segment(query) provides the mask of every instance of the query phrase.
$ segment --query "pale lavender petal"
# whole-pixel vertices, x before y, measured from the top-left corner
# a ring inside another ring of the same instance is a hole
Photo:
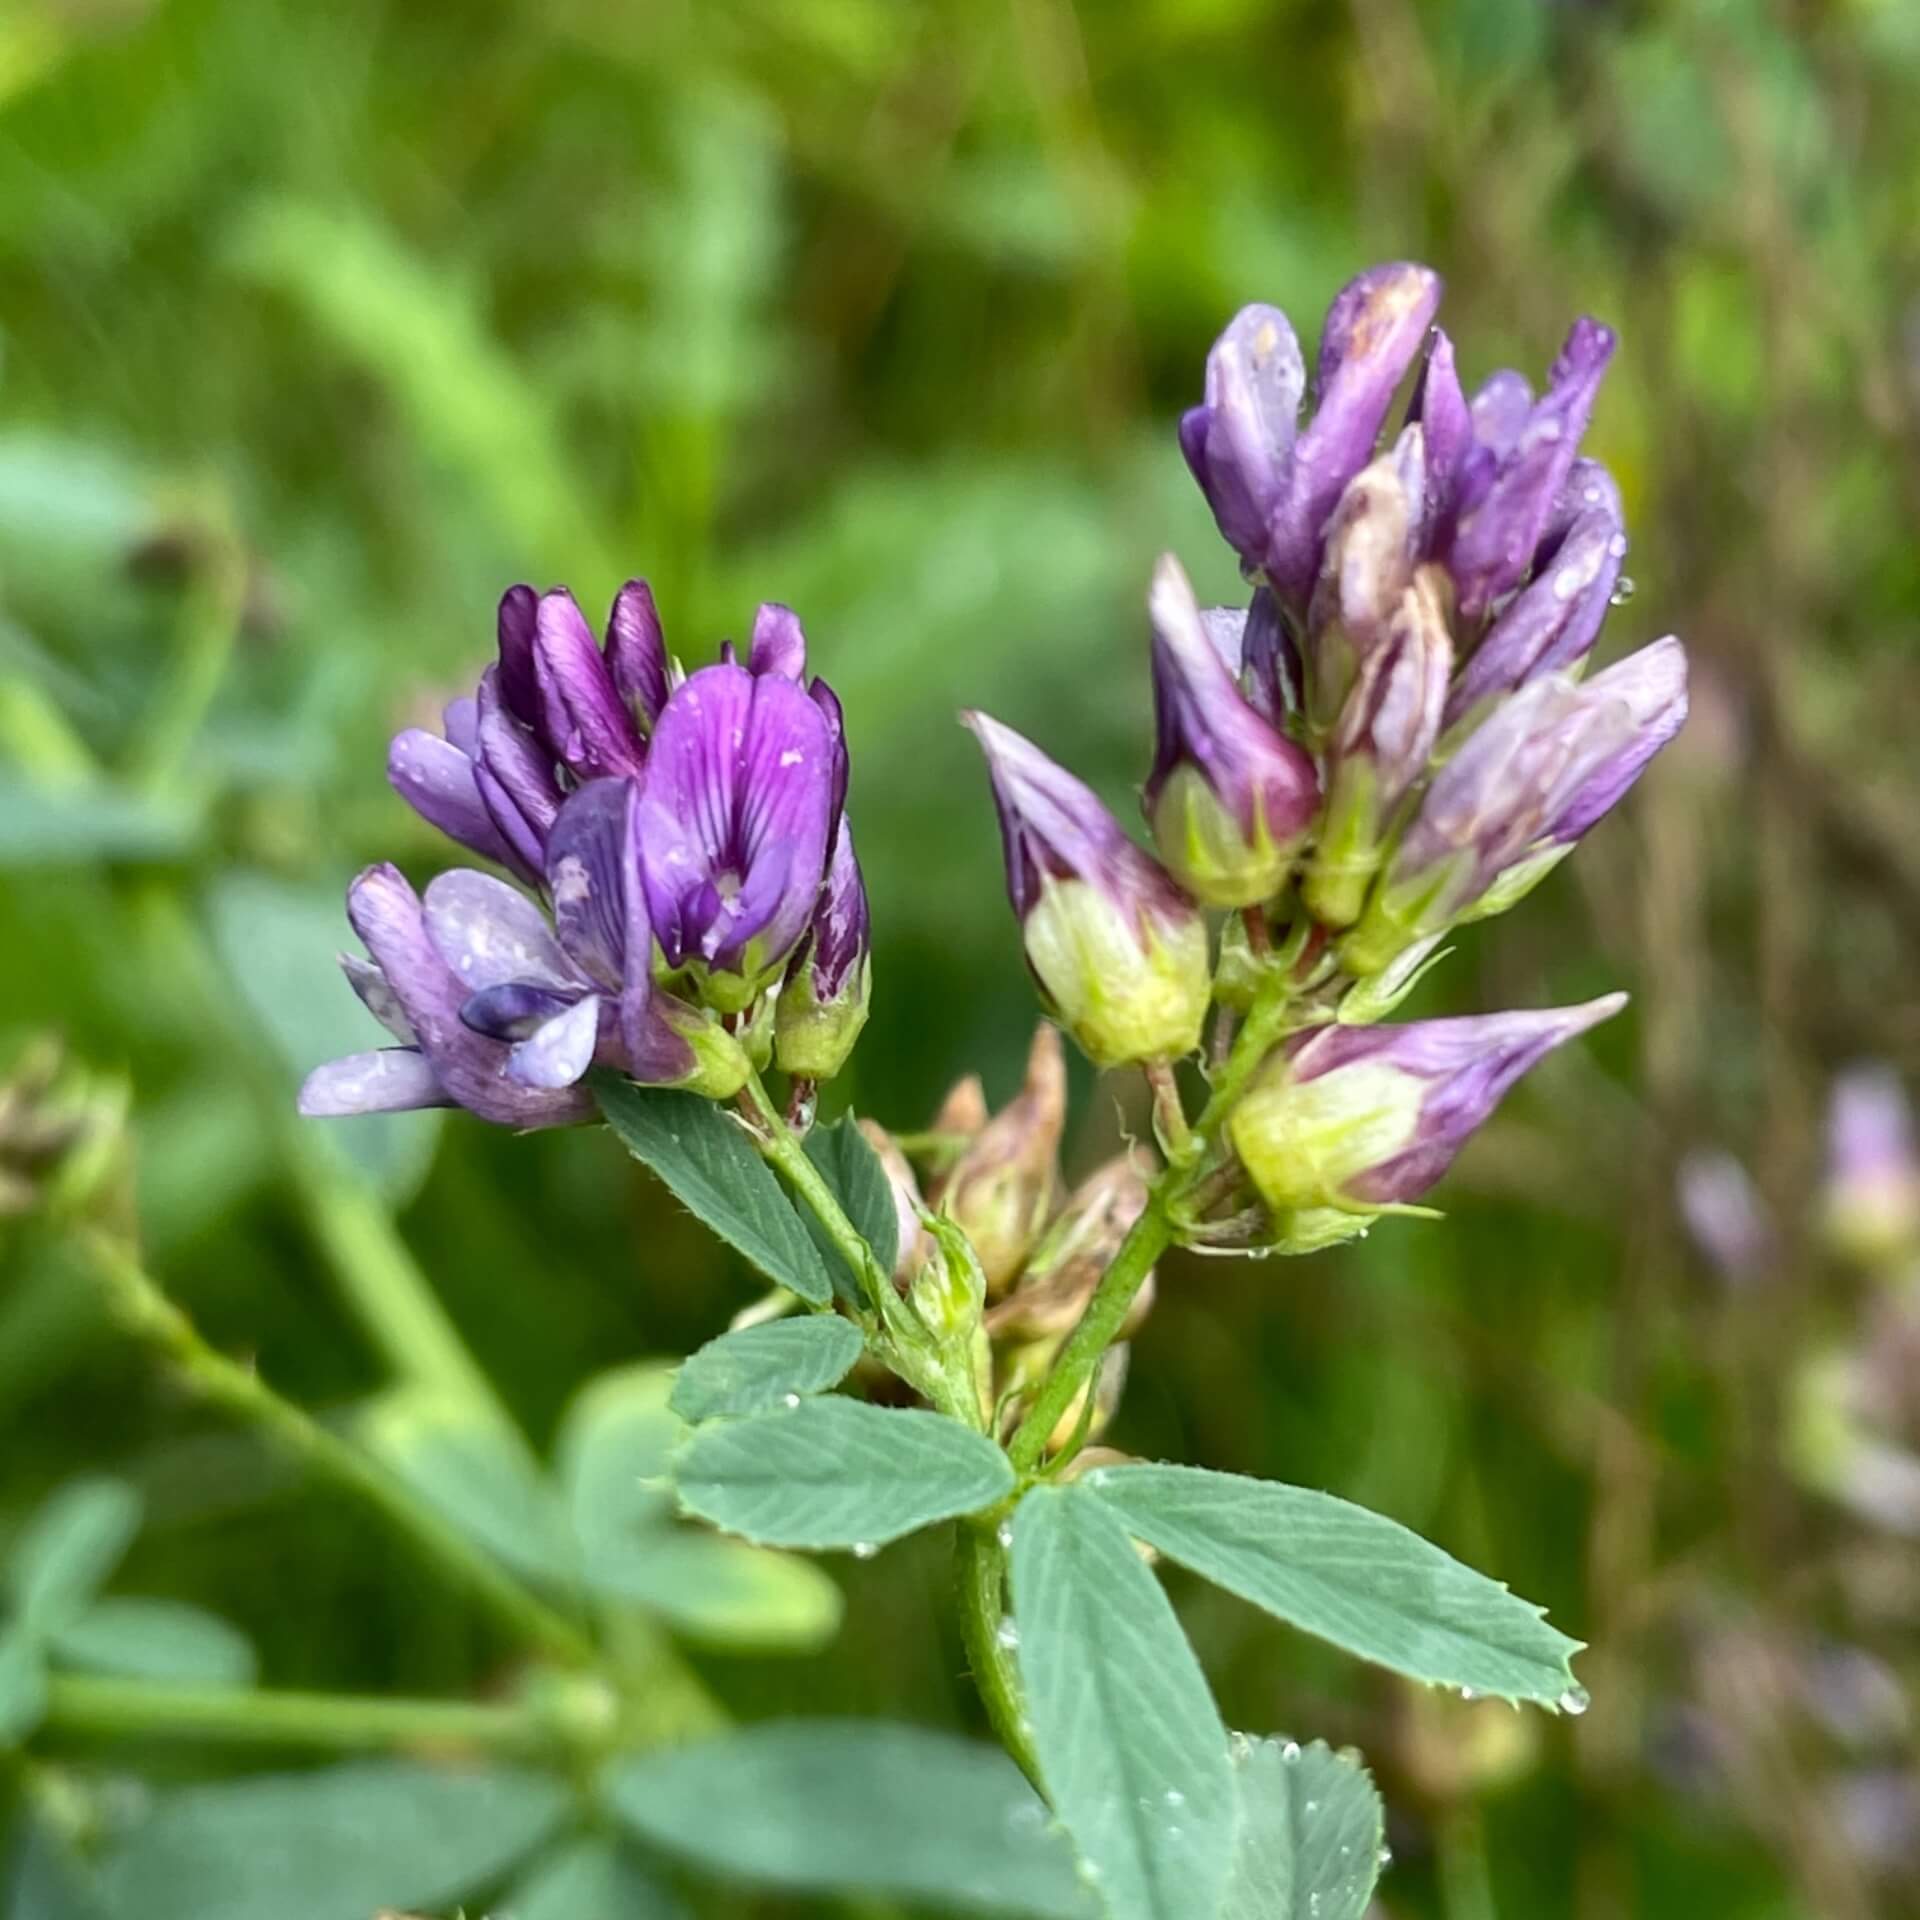
[[[397,997],[443,1089],[459,1104],[496,1123],[525,1128],[567,1124],[590,1116],[592,1103],[584,1094],[539,1092],[518,1087],[506,1075],[507,1048],[470,1031],[459,1019],[459,1007],[468,994],[429,936],[421,901],[397,869],[386,865],[368,868],[358,876],[347,894],[349,919]]]
[[[464,996],[507,981],[524,980],[557,986],[577,985],[578,980],[540,910],[510,885],[470,869],[454,869],[436,876],[427,887],[424,900],[424,924],[438,954],[460,983]]]
[[[508,1073],[519,1085],[539,1089],[559,1089],[574,1086],[593,1064],[603,1001],[590,994],[541,1026],[530,1036],[513,1047],[509,1056]]]
[[[356,994],[376,1020],[404,1046],[414,1045],[415,1037],[397,998],[378,967],[357,956],[342,953],[338,958],[344,974]]]
[[[307,1076],[298,1095],[298,1111],[305,1117],[341,1117],[442,1107],[455,1104],[424,1055],[410,1046],[357,1053],[320,1065]]]
[[[1469,411],[1474,441],[1499,458],[1513,451],[1533,411],[1534,399],[1531,383],[1517,371],[1505,369],[1492,374],[1473,395]]]
[[[1682,1158],[1675,1182],[1680,1215],[1692,1240],[1725,1280],[1736,1283],[1751,1280],[1766,1269],[1774,1253],[1774,1236],[1764,1203],[1747,1170],[1732,1154],[1718,1148],[1691,1152]]]
[[[1596,676],[1582,691],[1589,700],[1623,707],[1631,722],[1630,737],[1585,778],[1552,823],[1547,838],[1565,845],[1580,838],[1622,798],[1651,760],[1680,731],[1688,712],[1686,655],[1678,639],[1668,635]]]
[[[488,858],[507,862],[510,851],[484,806],[476,783],[473,762],[454,745],[423,729],[408,729],[395,736],[388,750],[388,776],[395,790],[421,817],[465,847]]]
[[[546,747],[580,782],[612,775],[638,775],[644,766],[645,748],[634,719],[624,705],[588,624],[568,590],[556,589],[540,596],[533,656],[541,704],[539,729]]]
[[[478,758],[478,721],[477,702],[474,696],[461,696],[450,701],[443,710],[443,732],[446,740],[470,760]]]
[[[1253,567],[1262,563],[1271,516],[1280,499],[1287,459],[1295,438],[1306,373],[1297,338],[1287,316],[1274,306],[1251,305],[1239,311],[1208,354],[1204,406],[1188,411],[1181,423],[1181,446],[1227,540]]]
[[[662,624],[647,581],[630,579],[617,593],[608,620],[605,656],[614,686],[642,728],[650,730],[664,708],[670,689],[669,661]]]
[[[774,673],[796,682],[804,680],[806,669],[806,643],[801,622],[792,609],[778,603],[764,603],[757,610],[752,631],[747,666],[755,674]]]
[[[1275,588],[1297,605],[1304,603],[1320,571],[1322,530],[1348,483],[1370,460],[1393,397],[1425,338],[1440,297],[1441,281],[1430,269],[1408,263],[1394,263],[1372,269],[1346,286],[1328,313],[1319,356],[1317,405],[1311,422],[1294,443],[1281,492],[1271,515],[1268,575]]]
[[[548,889],[561,945],[576,964],[609,991],[618,990],[627,973],[629,833],[634,782],[611,778],[590,782],[566,801],[548,839]]]

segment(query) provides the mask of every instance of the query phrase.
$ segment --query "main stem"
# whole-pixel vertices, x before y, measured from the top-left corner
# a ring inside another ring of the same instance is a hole
[[[266,1435],[292,1457],[377,1510],[519,1636],[566,1665],[591,1666],[597,1652],[584,1630],[528,1590],[480,1548],[420,1501],[389,1471],[266,1386],[255,1373],[213,1349],[132,1257],[106,1236],[92,1232],[82,1242],[95,1275],[121,1325],[162,1354],[201,1397]]]

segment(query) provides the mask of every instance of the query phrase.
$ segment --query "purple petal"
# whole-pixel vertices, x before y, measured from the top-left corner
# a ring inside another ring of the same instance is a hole
[[[480,750],[477,783],[481,797],[497,827],[529,870],[527,877],[538,877],[543,865],[542,848],[562,799],[550,758],[538,745],[531,731],[513,717],[506,707],[498,670],[490,668],[481,678],[477,698],[477,726]]]
[[[1496,457],[1504,457],[1514,450],[1534,408],[1532,385],[1518,372],[1507,368],[1491,375],[1473,395],[1469,411],[1473,439]]]
[[[856,973],[870,950],[870,915],[863,877],[854,849],[850,823],[842,819],[825,883],[814,915],[812,944],[804,953],[812,967],[816,993],[821,1000],[833,999]]]
[[[1395,393],[1426,336],[1439,300],[1442,282],[1430,269],[1405,262],[1371,269],[1344,288],[1328,313],[1319,356],[1318,401],[1312,421],[1294,443],[1282,491],[1270,518],[1269,578],[1277,590],[1297,604],[1305,600],[1320,570],[1322,529],[1349,482],[1369,462]]]
[[[778,603],[764,603],[756,610],[747,665],[754,674],[777,674],[796,682],[804,680],[806,669],[806,644],[801,622],[792,609]]]
[[[1473,621],[1528,573],[1551,511],[1572,466],[1616,339],[1611,330],[1590,319],[1578,320],[1551,372],[1547,395],[1529,413],[1478,498],[1462,497],[1447,560],[1458,587],[1461,618]],[[1481,436],[1499,452],[1499,443],[1484,432]],[[1503,418],[1496,424],[1503,433],[1510,424]]]
[[[576,964],[609,991],[617,991],[627,974],[630,876],[633,858],[630,827],[634,782],[611,778],[593,781],[571,796],[561,810],[548,839],[548,886],[561,945]]]
[[[1256,589],[1249,604],[1242,634],[1242,682],[1251,705],[1272,727],[1283,730],[1304,710],[1303,669],[1299,650],[1272,591],[1264,586]]]
[[[470,760],[478,758],[478,721],[477,702],[474,696],[461,696],[450,701],[443,710],[443,732],[446,740]]]
[[[519,1088],[506,1077],[507,1048],[471,1032],[458,1017],[467,992],[429,936],[421,901],[397,869],[384,864],[363,870],[348,891],[348,917],[400,1003],[441,1086],[453,1100],[490,1121],[523,1128],[566,1124],[588,1117],[592,1104],[584,1095],[545,1093]]]
[[[833,785],[829,834],[830,841],[836,832],[844,811],[850,776],[849,754],[846,743],[843,706],[837,695],[828,683],[816,676],[807,687],[807,693],[819,709],[828,726],[833,742]]]
[[[1148,912],[1172,924],[1184,924],[1193,914],[1193,906],[1161,865],[1136,846],[1091,788],[1049,758],[1028,739],[983,713],[968,711],[960,715],[986,755],[1002,835],[1009,894],[1016,913],[1023,921],[1038,901],[1045,876],[1078,878],[1098,886],[1137,922]]]
[[[1452,725],[1490,697],[1516,688],[1542,672],[1571,669],[1589,653],[1601,629],[1626,551],[1626,538],[1617,515],[1604,505],[1581,513],[1554,551],[1543,560],[1538,576],[1507,605],[1465,665],[1447,706],[1446,724]]]
[[[1453,343],[1443,329],[1435,328],[1408,417],[1421,425],[1424,435],[1427,485],[1423,525],[1430,530],[1444,518],[1451,506],[1459,471],[1474,438],[1472,418],[1457,373]]]
[[[574,1086],[592,1065],[599,1031],[601,999],[589,994],[564,1012],[547,1021],[529,1037],[513,1047],[509,1056],[508,1073],[519,1085],[537,1089],[559,1089]]]
[[[522,1041],[534,1033],[538,1028],[574,1007],[583,996],[580,988],[563,989],[521,981],[509,981],[482,989],[464,1002],[459,1012],[463,1023],[475,1032],[502,1041]]]
[[[357,956],[342,953],[338,961],[352,989],[376,1020],[404,1046],[412,1046],[416,1038],[397,998],[378,967]]]
[[[1366,661],[1328,749],[1331,762],[1362,758],[1374,763],[1374,805],[1383,824],[1418,779],[1425,774],[1439,734],[1452,660],[1452,643],[1444,608],[1427,580],[1433,569],[1423,569],[1415,584],[1409,587],[1382,643]]]
[[[1630,737],[1585,778],[1551,825],[1547,838],[1563,845],[1578,839],[1622,798],[1650,761],[1681,729],[1688,712],[1686,656],[1679,639],[1668,635],[1590,680],[1582,691],[1588,701],[1623,706],[1631,722]]]
[[[1311,759],[1252,709],[1208,636],[1187,575],[1170,554],[1158,563],[1149,599],[1157,731],[1156,758],[1144,791],[1150,815],[1168,778],[1182,765],[1192,765],[1250,843],[1265,835],[1280,846],[1302,838],[1318,807],[1320,786]]]
[[[443,1107],[455,1104],[424,1055],[410,1046],[357,1053],[324,1064],[309,1073],[298,1095],[298,1111],[305,1117],[342,1117]]]
[[[517,719],[530,726],[538,723],[542,712],[534,655],[539,597],[530,585],[516,583],[502,596],[497,615],[497,660],[502,699]]]
[[[662,625],[649,584],[643,580],[630,580],[617,592],[608,619],[605,660],[616,690],[643,730],[650,730],[664,708],[670,691],[669,661]]]
[[[533,654],[540,698],[539,730],[550,752],[581,781],[614,775],[639,775],[646,752],[632,715],[623,705],[605,660],[581,611],[568,591],[558,588],[540,597]]]
[[[471,870],[454,869],[436,876],[425,889],[424,924],[438,954],[460,983],[464,996],[513,979],[558,986],[579,984],[542,913],[520,893],[503,882]]]
[[[422,818],[464,846],[484,857],[508,863],[509,847],[496,828],[482,800],[476,781],[473,762],[457,747],[422,729],[407,729],[394,737],[388,751],[388,777],[395,790]]]
[[[1240,310],[1208,354],[1204,407],[1189,411],[1180,425],[1183,451],[1212,508],[1222,534],[1252,565],[1261,564],[1269,521],[1280,496],[1288,454],[1294,443],[1306,372],[1297,339],[1287,316],[1274,306],[1252,305]]]
[[[821,704],[787,679],[723,664],[698,671],[675,691],[656,731],[642,801],[641,857],[649,920],[671,967],[696,959],[719,971],[741,971],[752,946],[755,967],[783,963],[807,928],[822,883],[837,786],[841,777],[840,748]]]

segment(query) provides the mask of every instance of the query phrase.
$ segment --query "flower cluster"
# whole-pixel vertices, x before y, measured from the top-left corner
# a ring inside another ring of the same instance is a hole
[[[1515,1079],[1548,1050],[1618,1008],[1618,996],[1580,1008],[1361,1030],[1397,1005],[1449,929],[1511,907],[1621,798],[1686,717],[1686,659],[1671,637],[1585,678],[1608,607],[1626,597],[1621,497],[1607,469],[1578,451],[1615,336],[1590,318],[1576,322],[1539,395],[1518,372],[1495,372],[1468,396],[1448,336],[1433,325],[1441,282],[1428,268],[1394,263],[1364,273],[1336,297],[1322,331],[1311,411],[1304,355],[1286,315],[1267,305],[1242,310],[1208,355],[1204,401],[1181,420],[1180,445],[1252,589],[1246,607],[1202,608],[1177,560],[1161,559],[1148,598],[1157,742],[1142,798],[1157,859],[1135,844],[1092,791],[1021,736],[983,715],[966,716],[987,757],[1027,959],[1049,1008],[1097,1064],[1168,1063],[1196,1049],[1211,1004],[1226,1018],[1283,997],[1288,1018],[1227,1129],[1280,1245],[1317,1245],[1426,1190]],[[1210,947],[1206,908],[1231,910],[1216,953]],[[1412,396],[1397,431],[1387,432],[1395,396],[1412,375]]]
[[[670,654],[649,587],[634,580],[616,595],[602,644],[567,591],[514,586],[500,602],[497,655],[472,695],[446,708],[444,736],[410,728],[392,741],[388,768],[394,788],[432,825],[513,875],[526,891],[471,868],[439,874],[420,895],[391,865],[370,867],[350,885],[347,912],[371,959],[343,958],[348,980],[400,1045],[331,1062],[312,1073],[300,1097],[303,1112],[332,1115],[453,1103],[520,1129],[568,1123],[592,1112],[580,1080],[596,1064],[645,1082],[730,1097],[768,1057],[809,1081],[830,1077],[844,1061],[867,1015],[868,910],[845,808],[848,767],[839,704],[822,680],[807,681],[805,635],[793,611],[771,603],[758,609],[744,665],[729,642],[718,662],[687,674]]]

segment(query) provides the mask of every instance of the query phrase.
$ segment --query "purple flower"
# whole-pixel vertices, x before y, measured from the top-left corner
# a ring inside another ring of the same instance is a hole
[[[1450,727],[1483,708],[1487,701],[1545,672],[1570,670],[1584,659],[1595,643],[1616,586],[1627,547],[1617,490],[1603,467],[1578,461],[1568,485],[1577,504],[1558,529],[1551,527],[1539,550],[1534,577],[1503,609],[1464,667],[1447,705],[1446,724]]]
[[[561,587],[539,597],[533,645],[537,706],[534,722],[542,744],[577,782],[612,776],[637,776],[645,765],[646,747],[634,715],[622,700],[609,665],[571,593]]]
[[[1869,1268],[1910,1255],[1920,1237],[1920,1154],[1916,1153],[1912,1112],[1898,1077],[1891,1068],[1878,1063],[1852,1066],[1835,1080],[1828,1116],[1828,1155],[1823,1208],[1828,1241],[1845,1256]]]
[[[1299,611],[1318,576],[1325,522],[1350,480],[1370,459],[1396,390],[1420,348],[1440,296],[1440,280],[1425,267],[1399,262],[1371,269],[1341,291],[1327,314],[1318,358],[1316,410],[1303,430],[1297,421],[1305,382],[1300,348],[1287,316],[1271,306],[1248,306],[1231,322],[1208,356],[1205,402],[1182,417],[1182,448],[1226,538],[1251,572],[1263,572],[1285,601]]]
[[[1571,469],[1602,378],[1616,344],[1612,330],[1588,317],[1576,322],[1549,374],[1547,391],[1536,405],[1520,375],[1496,374],[1476,397],[1471,410],[1474,437],[1447,474],[1436,473],[1435,484],[1450,502],[1437,547],[1455,580],[1461,619],[1472,623],[1529,574],[1550,516]]]
[[[1356,973],[1376,973],[1407,946],[1467,917],[1484,917],[1514,904],[1621,797],[1656,751],[1676,733],[1685,715],[1685,656],[1677,641],[1667,638],[1580,686],[1559,673],[1536,677],[1494,709],[1432,779],[1359,924],[1342,946],[1343,962]]]
[[[407,1104],[458,1104],[506,1125],[545,1126],[586,1115],[587,1102],[569,1092],[596,1062],[648,1084],[694,1086],[724,1098],[744,1081],[745,1060],[732,1038],[655,985],[633,834],[638,797],[632,782],[610,778],[591,783],[567,799],[548,838],[546,879],[554,921],[507,883],[472,870],[456,869],[435,877],[420,902],[393,868],[370,868],[349,891],[349,915],[375,962],[344,961],[350,981],[372,1011],[417,1053],[405,1061],[392,1052],[353,1057],[318,1069],[302,1091],[302,1112],[340,1114]]]
[[[843,817],[808,936],[793,957],[777,1003],[774,1045],[776,1062],[783,1072],[815,1081],[831,1079],[845,1062],[868,1018],[871,974],[870,912],[849,822]]]
[[[396,792],[426,821],[467,849],[509,867],[528,880],[537,872],[537,846],[530,864],[525,846],[502,832],[481,791],[478,762],[478,701],[470,697],[451,701],[444,713],[445,738],[421,728],[407,728],[394,737],[388,751],[388,777]]]
[[[1291,735],[1304,706],[1302,665],[1298,648],[1269,587],[1256,587],[1247,608],[1217,607],[1202,609],[1201,618],[1209,640],[1255,712],[1278,732]]]
[[[655,727],[643,792],[639,840],[647,909],[669,971],[686,970],[704,999],[730,1013],[747,1008],[785,964],[811,925],[823,880],[845,773],[840,734],[820,702],[778,671],[759,675],[724,662],[698,671],[675,690]]]
[[[1210,905],[1234,907],[1258,904],[1280,891],[1319,806],[1318,779],[1311,759],[1249,705],[1209,631],[1183,568],[1169,555],[1156,568],[1149,604],[1153,628],[1152,658],[1158,750],[1144,793],[1146,812],[1163,860],[1186,890]]]
[[[986,755],[1000,822],[1010,900],[1022,927],[1027,961],[1049,1007],[1097,1065],[1176,1057],[1196,1047],[1210,992],[1206,928],[1201,912],[1161,866],[1133,844],[1093,791],[1016,732],[978,712],[962,714]]]
[[[1316,1028],[1283,1044],[1263,1067],[1228,1124],[1234,1146],[1253,1183],[1277,1216],[1312,1214],[1324,1209],[1361,1215],[1414,1202],[1431,1187],[1516,1081],[1549,1051],[1620,1010],[1626,997],[1616,993],[1576,1007],[1365,1028],[1339,1025]],[[1303,1222],[1283,1223],[1283,1231],[1299,1233]]]
[[[1728,1283],[1747,1283],[1765,1270],[1773,1256],[1773,1233],[1766,1209],[1749,1174],[1737,1158],[1722,1149],[1691,1151],[1681,1161],[1676,1178],[1676,1194],[1682,1219],[1694,1243]]]

